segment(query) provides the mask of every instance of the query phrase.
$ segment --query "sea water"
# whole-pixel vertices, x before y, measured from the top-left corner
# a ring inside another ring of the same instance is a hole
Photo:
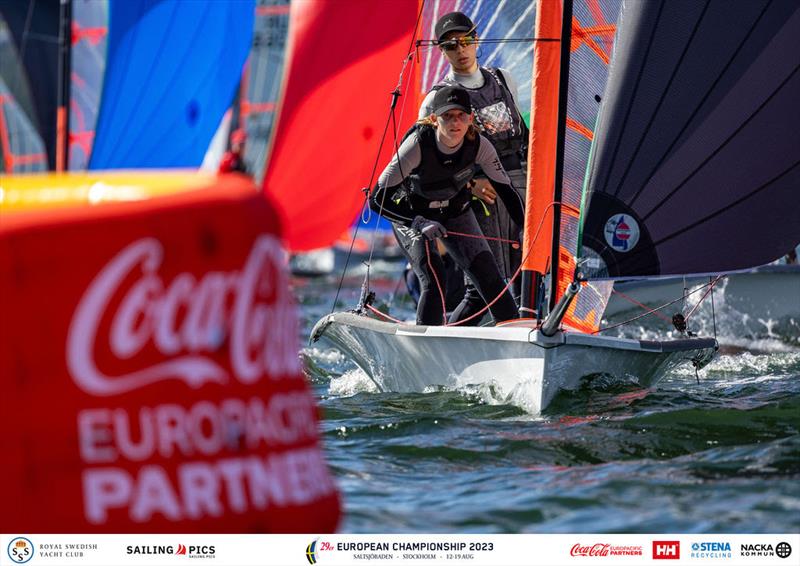
[[[590,389],[559,395],[543,415],[531,414],[524,387],[501,399],[490,386],[410,394],[380,393],[373,382],[334,348],[319,342],[300,352],[321,408],[323,439],[327,457],[344,498],[344,518],[340,529],[345,532],[443,533],[586,532],[633,533],[639,532],[736,533],[798,532],[800,522],[800,345],[790,337],[749,335],[715,311],[721,353],[698,375],[688,363],[672,372],[654,389],[640,389],[634,382],[610,387],[598,382]],[[306,341],[314,322],[331,310],[339,279],[294,280]],[[413,319],[413,307],[400,290],[396,274],[371,280],[380,302],[391,303],[393,315]],[[617,335],[653,338],[671,331],[654,316],[652,320],[618,330]],[[344,279],[336,310],[352,307],[357,300],[362,279]],[[713,332],[713,323],[704,303],[691,326],[707,335]]]

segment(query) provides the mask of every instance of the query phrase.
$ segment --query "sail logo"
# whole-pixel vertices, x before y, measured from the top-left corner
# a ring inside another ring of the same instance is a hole
[[[263,235],[256,239],[241,271],[208,271],[199,278],[188,272],[178,273],[168,282],[160,274],[164,253],[162,242],[153,238],[143,238],[128,245],[104,267],[91,283],[76,308],[67,337],[67,365],[74,382],[85,392],[97,396],[119,395],[163,380],[179,380],[196,389],[207,383],[228,383],[231,377],[216,355],[229,340],[230,370],[241,384],[254,384],[266,376],[299,375],[300,369],[295,341],[297,324],[282,265],[282,248],[275,237]],[[96,358],[127,369],[139,359],[140,368],[121,374],[107,375]],[[114,307],[110,325],[101,326],[101,322]]]
[[[640,233],[639,227],[637,222],[632,216],[622,213],[613,215],[606,223],[604,231],[606,242],[613,250],[620,252],[627,252],[634,248],[639,241]]]

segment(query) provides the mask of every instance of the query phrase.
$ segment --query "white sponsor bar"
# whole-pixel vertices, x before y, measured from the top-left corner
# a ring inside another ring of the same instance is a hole
[[[796,565],[800,554],[800,534],[691,534],[518,534],[501,535],[429,534],[401,535],[396,534],[272,535],[225,534],[80,535],[20,533],[0,536],[0,564],[109,566],[148,565],[279,566],[387,564],[505,566],[618,565],[724,564],[733,566]]]

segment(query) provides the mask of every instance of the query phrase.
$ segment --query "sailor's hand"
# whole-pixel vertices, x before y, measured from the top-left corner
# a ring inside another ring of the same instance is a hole
[[[421,216],[416,216],[411,224],[411,228],[420,232],[428,241],[447,236],[447,231],[443,225],[436,221],[427,219]]]
[[[471,181],[469,186],[473,195],[488,204],[494,204],[497,197],[496,191],[487,178],[478,178]]]

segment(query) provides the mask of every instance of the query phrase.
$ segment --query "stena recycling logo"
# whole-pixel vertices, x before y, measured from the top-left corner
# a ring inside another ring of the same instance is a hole
[[[606,223],[604,232],[606,243],[614,250],[620,252],[627,252],[634,248],[638,242],[640,235],[640,230],[637,221],[631,216],[627,214],[621,213],[612,216]]]
[[[31,560],[35,552],[35,548],[32,542],[28,539],[24,537],[17,537],[11,540],[7,548],[7,553],[13,564],[21,564],[26,563]]]
[[[179,380],[196,389],[207,383],[225,383],[231,380],[226,369],[211,357],[229,339],[230,366],[237,380],[245,384],[254,384],[265,375],[297,375],[301,368],[293,339],[298,334],[291,329],[297,325],[282,265],[283,255],[278,239],[261,234],[255,241],[243,268],[237,272],[208,271],[198,280],[192,273],[183,272],[166,282],[160,273],[164,254],[162,242],[153,238],[144,238],[132,243],[117,254],[96,276],[81,299],[71,321],[67,341],[67,366],[74,381],[84,392],[97,396],[117,395],[167,380]],[[136,366],[137,357],[149,345],[166,359],[124,374],[110,375],[98,366],[94,356],[98,345],[107,346],[120,367]],[[100,335],[100,324],[112,304],[118,305],[113,313],[108,337]],[[276,333],[269,328],[282,329]]]

